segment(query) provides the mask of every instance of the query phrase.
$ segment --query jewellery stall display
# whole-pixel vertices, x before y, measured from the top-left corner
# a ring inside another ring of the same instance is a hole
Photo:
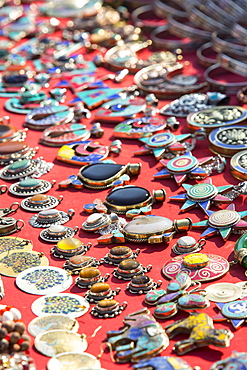
[[[0,7],[0,258],[0,369],[39,370],[100,369],[104,370],[153,369],[223,369],[224,364],[246,364],[247,274],[247,151],[246,132],[247,110],[247,6],[243,0],[204,1],[200,0],[106,0],[53,0],[42,2],[1,0]]]

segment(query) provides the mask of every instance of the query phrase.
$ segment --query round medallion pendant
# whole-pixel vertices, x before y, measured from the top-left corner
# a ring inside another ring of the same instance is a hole
[[[161,133],[153,135],[148,141],[147,144],[148,146],[156,148],[157,147],[164,147],[169,145],[176,141],[174,134],[170,133],[166,132],[168,133]]]
[[[167,169],[172,173],[185,173],[190,172],[190,171],[198,166],[198,161],[196,157],[192,156],[185,155],[181,155],[181,156],[173,158],[167,164]]]
[[[240,221],[241,217],[237,211],[226,209],[224,210],[220,210],[215,212],[209,217],[208,224],[213,227],[216,228],[228,227],[232,226],[236,224]]]
[[[247,301],[245,300],[240,300],[236,301],[227,303],[223,306],[222,311],[221,311],[223,315],[230,319],[242,319],[247,318]]]
[[[191,199],[196,202],[201,202],[202,200],[206,200],[214,198],[217,195],[218,191],[216,187],[212,184],[208,183],[200,183],[195,185],[194,185],[188,189],[187,193],[187,197],[190,199]]]

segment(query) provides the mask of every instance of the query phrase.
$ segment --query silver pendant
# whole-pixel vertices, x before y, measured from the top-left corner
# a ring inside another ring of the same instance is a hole
[[[9,189],[9,192],[14,195],[22,197],[26,197],[38,194],[46,193],[47,192],[55,185],[56,181],[57,180],[52,180],[51,182],[45,181],[47,180],[41,180],[32,178],[28,178],[30,179],[23,180],[19,182],[12,184]]]
[[[37,159],[24,159],[16,161],[13,163],[9,165],[4,167],[0,172],[0,178],[7,181],[12,180],[24,179],[30,176],[34,177],[32,178],[37,178],[50,171],[54,165],[53,163],[49,163],[42,159],[43,158],[39,158]]]
[[[63,196],[61,195],[57,198],[53,196],[42,194],[37,194],[27,198],[23,199],[21,203],[21,207],[25,210],[32,212],[42,211],[44,210],[51,209],[56,207],[60,204],[63,199]]]
[[[76,226],[73,228],[61,225],[51,225],[50,227],[45,229],[40,232],[40,238],[45,241],[51,243],[58,242],[63,239],[67,238],[71,238],[78,232],[79,228],[80,227]]]
[[[60,211],[56,209],[50,209],[48,210],[40,211],[39,213],[34,215],[30,220],[29,222],[31,226],[38,228],[46,228],[52,225],[60,225],[65,223],[71,219],[74,215],[75,213],[73,209],[68,210],[67,214],[66,212]]]

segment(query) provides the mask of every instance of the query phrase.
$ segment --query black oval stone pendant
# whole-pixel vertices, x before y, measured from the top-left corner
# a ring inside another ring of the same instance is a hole
[[[80,176],[89,180],[98,181],[104,181],[117,175],[120,171],[124,169],[125,165],[121,165],[112,163],[97,163],[84,167],[80,172]]]
[[[106,202],[109,206],[113,205],[114,206],[128,206],[126,205],[133,206],[137,204],[144,203],[145,203],[149,200],[150,196],[151,196],[148,190],[144,188],[135,186],[124,186],[126,187],[122,187],[116,188],[111,191],[106,198]]]

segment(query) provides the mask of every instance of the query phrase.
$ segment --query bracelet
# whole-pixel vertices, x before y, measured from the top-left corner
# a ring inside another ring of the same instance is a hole
[[[195,24],[195,25],[204,29],[212,32],[216,30],[221,30],[227,33],[228,29],[226,26],[219,22],[213,19],[204,13],[196,6],[195,6],[191,8],[189,15],[189,17],[190,21]]]
[[[246,86],[238,91],[236,97],[237,95],[237,98],[241,103],[246,104],[247,104],[247,84],[246,82]]]
[[[213,48],[216,52],[220,53],[225,51],[232,52],[237,55],[242,56],[243,56],[247,55],[247,46],[241,43],[242,42],[238,39],[234,38],[229,34],[220,33],[219,31],[215,31],[212,35]]]
[[[206,31],[198,28],[187,19],[169,16],[168,19],[168,29],[170,32],[178,37],[185,38],[187,37],[193,39],[201,39],[205,41],[209,41],[211,38],[211,32]]]
[[[221,64],[216,63],[216,64],[209,67],[208,67],[204,73],[205,80],[210,84],[210,88],[221,92],[229,95],[233,95],[237,94],[238,90],[246,86],[246,81],[240,82],[234,82],[232,83],[219,81],[212,78],[212,75],[218,76],[226,73],[226,70],[223,69],[220,65]]]
[[[222,22],[225,26],[230,27],[232,27],[239,19],[239,17],[238,16],[234,16],[230,13],[226,12],[225,9],[216,4],[212,1],[208,1],[206,6],[205,9],[205,13],[210,17],[216,21],[220,23]]]
[[[171,34],[168,29],[168,25],[167,25],[156,28],[151,34],[150,37],[152,41],[154,46],[158,49],[164,49],[173,51],[174,50],[180,49],[184,52],[194,50],[201,45],[203,41],[199,40],[192,40],[188,38],[181,38],[177,40],[171,39],[170,40],[168,36],[173,37],[175,36]]]
[[[153,9],[156,15],[157,15],[160,17],[165,17],[165,18],[170,15],[174,16],[185,17],[186,17],[187,13],[177,4],[171,0],[166,0],[168,1],[164,2],[161,0],[155,0],[153,5]]]
[[[234,2],[231,0],[218,0],[218,6],[220,6],[226,12],[231,15],[240,19],[242,18],[244,9],[243,9],[241,5],[238,5],[236,0]]]
[[[208,67],[216,63],[217,62],[216,58],[211,58],[207,56],[206,56],[208,52],[209,51],[211,50],[212,52],[212,47],[213,43],[211,42],[207,42],[209,43],[204,44],[196,50],[196,55],[200,64],[204,67]]]
[[[153,6],[149,5],[148,5],[137,8],[133,11],[132,16],[132,20],[135,26],[146,30],[147,31],[151,32],[152,30],[157,28],[157,27],[159,23],[161,27],[163,25],[167,22],[164,19],[154,13],[154,11]],[[151,19],[149,19],[149,18],[151,14]]]
[[[231,32],[232,36],[233,36],[239,39],[245,44],[247,44],[247,25],[246,27],[241,23],[236,23],[233,27],[232,31]]]
[[[227,54],[225,53],[219,53],[217,56],[217,61],[220,65],[222,67],[229,71],[237,74],[244,77],[247,77],[247,63],[244,62],[240,60],[235,59]],[[247,58],[242,59],[245,61],[246,59]]]

